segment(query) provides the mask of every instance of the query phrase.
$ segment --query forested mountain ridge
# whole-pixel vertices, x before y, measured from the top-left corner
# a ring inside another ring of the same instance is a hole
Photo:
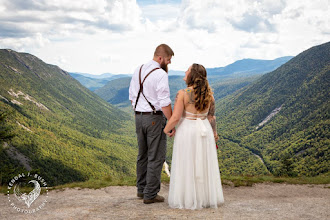
[[[16,135],[11,141],[5,144],[1,143],[0,152],[0,180],[4,182],[21,170],[28,169],[9,155],[15,155],[15,152],[28,158],[29,166],[36,170],[51,184],[57,184],[88,179],[92,177],[128,175],[134,175],[136,147],[135,138],[131,135],[134,131],[130,115],[111,105],[83,86],[66,72],[56,66],[47,64],[33,55],[16,52],[12,50],[2,49],[0,53],[0,111],[6,115],[5,125]]]
[[[290,55],[285,57],[282,57],[272,60],[245,59],[237,61],[224,67],[214,68],[207,68],[208,80],[215,93],[215,98],[218,99],[224,97],[249,84],[265,73],[273,70],[280,66],[292,58]],[[103,86],[93,91],[108,102],[116,105],[120,107],[126,107],[130,105],[128,98],[128,90],[131,76],[129,77],[125,76],[108,82]],[[177,92],[178,91],[186,87],[185,83],[182,75],[172,75],[176,73],[184,75],[184,72],[175,71],[169,72],[169,82],[171,98],[173,102]],[[80,81],[84,86],[89,87],[84,81]]]
[[[211,68],[207,68],[209,82],[221,82],[225,81],[229,78],[241,78],[240,80],[245,77],[263,74],[272,71],[292,58],[291,56],[287,56],[269,60],[247,59],[239,60],[235,62],[224,67]],[[117,102],[122,99],[125,94],[121,94],[120,91],[112,91],[111,86],[117,87],[116,83],[123,85],[125,85],[121,82],[126,80],[116,80],[117,79],[128,77],[132,76],[129,74],[115,74],[105,73],[101,75],[97,75],[82,73],[68,73],[77,80],[84,86],[93,91],[100,89],[104,92],[97,91],[103,93],[105,92],[111,94],[104,98],[102,93],[101,97],[113,104],[119,104],[119,106],[127,106],[127,103],[121,102],[122,103]],[[170,69],[168,74],[169,78],[174,77],[180,77],[185,75],[185,71],[178,71]],[[114,98],[114,94],[118,94],[118,96]],[[110,82],[115,79],[116,82]],[[170,85],[174,82],[172,81]]]
[[[266,73],[274,70],[288,61],[294,57],[291,56],[287,56],[283,57],[280,57],[273,60],[248,59],[244,59],[235,61],[235,62],[224,67],[214,68],[208,68],[207,71],[209,76],[220,75],[236,74],[237,75],[243,74],[246,76],[250,76],[250,75]]]
[[[70,75],[77,80],[84,86],[92,91],[93,91],[100,88],[104,86],[109,82],[116,79],[125,77],[129,77],[131,75],[123,74],[115,74],[105,73],[100,75],[96,75],[81,73],[72,73],[71,71]]]
[[[304,176],[312,176],[329,173],[330,157],[329,127],[330,123],[329,115],[330,111],[329,95],[330,91],[330,42],[306,50],[274,71],[264,75],[258,80],[232,95],[220,100],[217,104],[218,130],[223,147],[231,144],[235,144],[247,149],[262,157],[269,171],[275,175]],[[272,113],[272,117],[268,117],[268,121],[262,124],[263,120]]]
[[[128,98],[129,96],[129,86],[131,79],[131,77],[122,77],[124,78],[115,79],[111,81],[110,80],[107,84],[102,87],[95,90],[94,92],[103,99],[112,104],[119,104],[119,106],[127,106],[131,105],[131,104]]]
[[[93,78],[85,76],[80,74],[74,73],[69,73],[71,76],[77,80],[84,86],[92,91],[105,85],[110,81],[110,77],[108,78]]]

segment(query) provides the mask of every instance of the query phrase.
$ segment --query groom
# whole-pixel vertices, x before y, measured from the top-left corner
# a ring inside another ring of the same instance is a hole
[[[135,113],[136,132],[137,136],[139,149],[137,159],[137,196],[143,198],[144,204],[149,204],[157,202],[164,202],[164,197],[157,194],[160,190],[161,178],[161,173],[166,154],[166,135],[163,131],[166,124],[166,118],[169,120],[172,114],[170,95],[168,80],[168,69],[167,65],[171,63],[171,59],[174,53],[170,47],[165,44],[161,44],[155,50],[153,59],[145,64],[138,67],[135,71],[130,82],[129,93],[129,98],[134,109]],[[173,129],[170,136],[174,135],[176,129]]]

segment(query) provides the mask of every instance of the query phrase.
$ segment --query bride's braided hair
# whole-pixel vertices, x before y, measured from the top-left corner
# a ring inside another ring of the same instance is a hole
[[[202,111],[206,109],[208,107],[212,100],[212,95],[213,93],[209,85],[207,78],[207,74],[206,69],[202,65],[194,63],[191,68],[191,71],[187,78],[187,85],[189,86],[193,86],[194,91],[195,95],[195,107],[198,111]]]

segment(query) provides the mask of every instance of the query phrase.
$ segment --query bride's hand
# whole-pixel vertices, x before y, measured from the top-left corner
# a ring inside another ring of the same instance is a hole
[[[219,139],[218,134],[216,133],[214,135],[215,141],[216,143]]]
[[[169,137],[173,137],[175,135],[176,131],[175,127],[170,131],[169,136]]]

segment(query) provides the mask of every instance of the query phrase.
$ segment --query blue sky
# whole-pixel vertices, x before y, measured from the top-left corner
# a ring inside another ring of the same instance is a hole
[[[127,0],[82,0],[78,1],[68,0],[0,0],[0,48],[8,48],[18,51],[34,54],[46,62],[57,65],[66,71],[99,74],[108,72],[113,73],[131,73],[139,65],[151,59],[156,46],[162,43],[168,44],[174,51],[175,55],[169,68],[175,70],[185,70],[194,62],[202,64],[207,67],[218,67],[226,65],[243,58],[268,59],[274,59],[282,56],[295,55],[313,46],[330,41],[330,0],[234,0],[230,1],[218,0],[185,0],[179,1],[169,0],[143,1]]]

